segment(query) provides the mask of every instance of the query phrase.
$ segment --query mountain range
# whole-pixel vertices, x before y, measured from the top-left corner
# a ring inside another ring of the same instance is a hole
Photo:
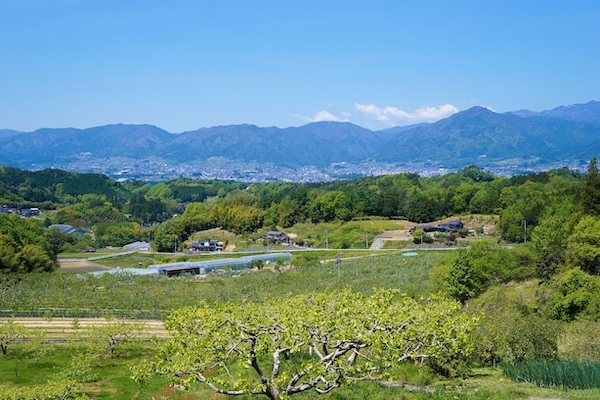
[[[552,110],[537,112],[526,110],[504,113],[496,113],[483,107],[473,107],[432,124],[421,124],[374,131],[346,122],[318,122],[290,128],[262,127],[247,124],[211,127],[180,133],[171,133],[151,125],[134,125],[116,124],[85,129],[65,128],[52,129],[44,128],[29,133],[0,128],[0,164],[27,169],[38,169],[47,167],[64,168],[76,158],[104,162],[115,158],[136,160],[159,159],[171,164],[202,162],[215,158],[244,163],[267,164],[281,168],[325,167],[338,163],[356,164],[365,163],[405,164],[410,163],[433,163],[445,168],[458,168],[472,164],[484,166],[509,160],[542,164],[578,162],[588,160],[600,150],[600,102],[592,101],[587,103],[558,107]]]

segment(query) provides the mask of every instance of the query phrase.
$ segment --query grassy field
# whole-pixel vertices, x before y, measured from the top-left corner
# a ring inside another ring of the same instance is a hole
[[[99,400],[110,399],[118,400],[164,398],[185,400],[215,399],[224,400],[230,397],[215,394],[207,388],[199,386],[184,392],[178,391],[169,386],[169,379],[158,377],[139,385],[131,380],[131,366],[154,354],[155,348],[151,343],[133,341],[119,346],[113,355],[101,357],[92,361],[87,372],[77,371],[77,365],[73,363],[74,357],[82,357],[76,345],[62,344],[46,344],[52,348],[50,352],[36,361],[25,353],[25,344],[12,346],[9,355],[0,358],[0,377],[2,386],[24,386],[41,385],[62,373],[78,374],[78,379],[82,382],[83,392],[91,398]],[[362,382],[352,385],[345,385],[329,394],[302,393],[291,397],[308,400],[324,399],[371,400],[449,400],[459,399],[482,400],[487,399],[510,400],[534,398],[541,399],[557,399],[588,400],[600,398],[600,390],[565,390],[550,388],[542,388],[526,383],[515,383],[504,377],[500,368],[476,368],[468,379],[445,379],[418,368],[408,363],[405,368],[394,371],[394,379],[388,381]],[[248,400],[255,397],[241,396],[239,400]]]
[[[139,343],[128,343],[118,348],[115,355],[111,357],[103,357],[92,362],[90,372],[85,376],[79,372],[81,381],[83,380],[84,393],[93,399],[104,400],[113,399],[117,400],[146,399],[152,398],[153,394],[169,384],[167,379],[158,378],[144,385],[139,385],[130,379],[130,365],[145,357],[151,356],[153,349],[152,345]],[[75,375],[77,367],[72,364],[73,357],[81,357],[73,344],[48,344],[52,349],[50,353],[40,358],[38,362],[31,358],[24,356],[25,346],[13,346],[9,355],[0,358],[0,375],[3,386],[26,386],[41,385],[63,373]]]

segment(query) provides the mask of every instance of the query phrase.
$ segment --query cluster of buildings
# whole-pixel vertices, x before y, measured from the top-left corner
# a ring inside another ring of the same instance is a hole
[[[200,241],[196,241],[192,243],[190,251],[193,252],[218,252],[223,251],[224,243],[214,239],[207,238]],[[263,242],[266,242],[271,244],[275,244],[290,245],[290,237],[284,233],[279,231],[270,231],[265,235],[260,238]]]
[[[21,208],[21,209],[14,207],[10,207],[6,205],[3,205],[0,209],[0,213],[5,214],[11,214],[20,215],[24,217],[27,217],[36,216],[40,214],[40,212],[39,208],[31,207],[33,208]]]
[[[462,229],[464,229],[464,224],[460,221],[454,220],[449,222],[436,225],[418,225],[410,229],[409,232],[412,233],[415,229],[420,229],[424,232],[428,233],[435,232],[441,232],[446,233],[457,232]]]

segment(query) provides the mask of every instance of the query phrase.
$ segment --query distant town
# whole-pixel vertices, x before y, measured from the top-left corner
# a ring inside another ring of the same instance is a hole
[[[294,168],[283,167],[268,163],[234,161],[219,157],[212,157],[206,160],[181,163],[175,163],[156,157],[148,158],[144,160],[121,157],[93,158],[89,153],[83,153],[73,158],[68,162],[57,164],[34,164],[32,170],[54,168],[84,173],[100,173],[120,181],[133,179],[151,182],[157,182],[183,178],[227,180],[254,183],[274,181],[304,183],[352,179],[364,176],[377,176],[409,172],[428,177],[446,174],[458,170],[455,168],[446,168],[440,163],[435,161],[399,163],[390,163],[366,162],[353,164],[344,162],[331,164],[327,167],[305,166]],[[539,163],[534,160],[513,159],[486,165],[477,165],[498,176],[510,176],[566,167],[572,170],[584,171],[587,164],[583,161],[567,161],[551,163]]]

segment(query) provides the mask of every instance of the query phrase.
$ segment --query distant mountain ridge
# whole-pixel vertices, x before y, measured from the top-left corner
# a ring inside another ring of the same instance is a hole
[[[337,163],[382,163],[393,164],[435,162],[446,168],[458,168],[475,163],[481,166],[504,160],[535,160],[540,163],[575,160],[588,160],[600,150],[600,102],[592,101],[585,104],[558,107],[552,110],[539,112],[524,110],[500,114],[482,107],[474,107],[432,124],[420,124],[374,131],[346,122],[319,122],[290,128],[262,127],[247,124],[211,127],[175,134],[151,125],[136,125],[116,124],[85,129],[65,128],[54,129],[44,128],[29,133],[10,130],[0,130],[0,164],[27,169],[46,167],[62,168],[76,158],[87,160],[81,166],[91,162],[111,164],[115,158],[139,160],[158,159],[174,165],[193,162],[205,162],[214,158],[244,163],[268,164],[285,168],[301,168],[307,166],[325,167]]]
[[[524,118],[511,113],[498,114],[482,107],[473,107],[436,123],[407,131],[393,138],[386,146],[384,150],[377,153],[374,158],[382,162],[410,159],[416,155],[422,159],[442,161],[447,166],[458,167],[477,162],[485,164],[485,159],[497,160],[518,158],[523,159],[538,158],[547,162],[592,157],[594,148],[599,150],[600,126],[587,123],[548,117],[530,117]]]
[[[521,110],[512,112],[512,114],[526,118],[533,117],[548,117],[579,122],[596,122],[600,121],[600,101],[591,101],[584,104],[578,104],[567,106],[560,106],[551,110],[536,112],[528,110]]]

